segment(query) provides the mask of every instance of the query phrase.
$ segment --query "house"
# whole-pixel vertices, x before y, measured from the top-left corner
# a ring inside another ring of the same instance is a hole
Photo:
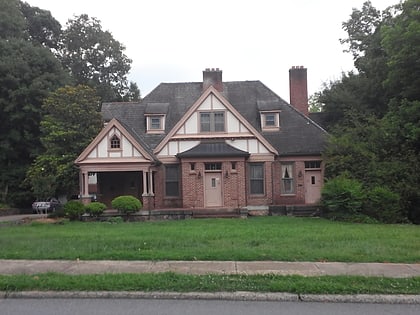
[[[92,194],[96,194],[99,200],[110,206],[112,198],[122,195],[132,195],[142,200],[145,210],[180,208],[184,209],[249,208],[264,209],[271,205],[300,205],[318,203],[323,182],[324,165],[321,154],[326,143],[327,132],[308,117],[307,68],[293,67],[289,70],[290,86],[290,105],[259,81],[223,82],[221,69],[206,69],[203,73],[203,81],[190,83],[161,83],[140,102],[103,103],[102,110],[105,125],[103,129],[75,161],[80,170],[80,194],[86,199]]]

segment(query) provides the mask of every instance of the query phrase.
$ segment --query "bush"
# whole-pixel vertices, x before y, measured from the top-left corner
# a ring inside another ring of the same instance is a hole
[[[350,179],[344,176],[339,176],[326,182],[322,190],[321,199],[321,204],[325,213],[329,216],[340,215],[353,215],[361,212],[364,198],[364,194],[362,184],[356,180]]]
[[[92,216],[97,217],[101,215],[107,207],[106,205],[100,202],[92,202],[88,204],[85,207],[86,212],[90,214]]]
[[[135,212],[141,209],[142,205],[141,201],[133,196],[128,195],[126,196],[121,196],[117,197],[112,200],[112,207],[123,213],[127,214],[133,212]]]
[[[66,216],[70,218],[70,220],[73,220],[80,219],[81,215],[85,213],[85,207],[81,202],[74,200],[70,200],[72,201],[68,201],[64,206],[64,211]]]
[[[368,191],[366,197],[363,208],[363,213],[381,222],[388,223],[394,223],[401,222],[405,219],[401,211],[400,200],[399,195],[391,191],[385,187],[375,187]]]

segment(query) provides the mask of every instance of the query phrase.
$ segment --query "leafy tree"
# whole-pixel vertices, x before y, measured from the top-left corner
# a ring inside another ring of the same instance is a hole
[[[63,46],[61,52],[61,59],[64,66],[70,72],[76,83],[90,86],[96,89],[102,101],[115,101],[122,100],[129,90],[127,75],[130,69],[132,61],[124,54],[125,47],[121,43],[114,39],[111,33],[103,30],[99,20],[95,18],[90,18],[87,14],[83,14],[68,21],[66,29],[63,32],[62,40]]]
[[[402,12],[394,18],[393,23],[389,25],[385,25],[382,29],[381,35],[382,39],[381,44],[388,57],[387,62],[388,71],[385,83],[387,88],[392,90],[395,96],[402,98],[406,98],[410,100],[420,100],[420,65],[419,61],[420,55],[420,2],[417,0],[408,0],[401,4]]]
[[[52,195],[60,193],[70,194],[78,188],[78,171],[74,166],[74,161],[78,155],[93,139],[102,127],[102,119],[98,109],[99,100],[94,90],[86,86],[79,85],[75,87],[69,86],[65,86],[50,94],[43,104],[43,109],[45,113],[41,122],[41,129],[42,133],[41,140],[46,152],[39,155],[29,170],[27,176],[28,181],[32,184],[33,191],[38,191],[37,184],[43,181],[44,177],[56,176],[54,182],[57,183],[55,190]]]
[[[61,25],[56,19],[52,17],[50,11],[44,10],[37,7],[33,7],[25,2],[21,2],[21,11],[26,21],[26,26],[28,38],[35,43],[38,43],[50,49],[55,53],[59,47],[60,38],[61,34]]]
[[[0,0],[0,39],[15,38],[25,38],[26,34],[25,35],[26,24],[22,13],[19,6],[21,2],[18,0]]]
[[[418,87],[420,83],[420,70],[418,62],[420,58],[420,17],[418,0],[407,0],[400,5],[393,6],[381,13],[373,8],[370,2],[366,2],[361,10],[354,10],[350,20],[342,25],[350,37],[342,42],[348,44],[353,55],[358,73],[345,74],[340,81],[333,82],[317,95],[318,102],[322,103],[329,129],[333,136],[329,147],[325,153],[327,164],[326,175],[330,178],[346,173],[363,183],[364,187],[373,194],[369,214],[377,218],[378,213],[372,208],[379,198],[396,201],[388,203],[388,207],[394,209],[384,209],[383,213],[387,215],[387,221],[401,221],[401,217],[417,217],[419,214],[407,213],[420,208],[416,203],[420,199],[418,189],[420,185],[420,151],[420,93]]]

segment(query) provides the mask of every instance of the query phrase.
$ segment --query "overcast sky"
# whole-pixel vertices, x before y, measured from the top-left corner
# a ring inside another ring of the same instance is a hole
[[[289,101],[288,70],[293,66],[305,66],[308,70],[308,89],[310,95],[320,90],[323,83],[340,78],[341,74],[354,68],[351,54],[342,52],[346,47],[340,44],[339,39],[348,37],[342,29],[342,22],[349,20],[353,8],[361,9],[365,0],[202,0],[123,0],[115,1],[93,0],[25,0],[32,6],[36,6],[49,11],[64,27],[67,21],[75,15],[85,13],[100,20],[103,29],[111,32],[114,38],[126,46],[126,55],[133,60],[129,79],[137,83],[144,97],[161,82],[198,82],[202,80],[202,71],[206,68],[220,68],[223,72],[223,81],[259,80],[287,101]],[[400,0],[370,0],[375,8],[382,10],[393,4],[397,4]]]

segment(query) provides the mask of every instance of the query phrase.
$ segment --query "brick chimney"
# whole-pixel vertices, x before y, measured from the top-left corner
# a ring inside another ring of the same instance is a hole
[[[218,68],[206,68],[203,72],[203,91],[207,90],[210,86],[214,86],[214,88],[220,92],[224,91],[223,90],[222,72],[223,71]]]
[[[289,71],[289,77],[290,99],[290,104],[296,108],[299,111],[308,117],[308,100],[307,77],[307,69],[302,66],[293,66]]]

